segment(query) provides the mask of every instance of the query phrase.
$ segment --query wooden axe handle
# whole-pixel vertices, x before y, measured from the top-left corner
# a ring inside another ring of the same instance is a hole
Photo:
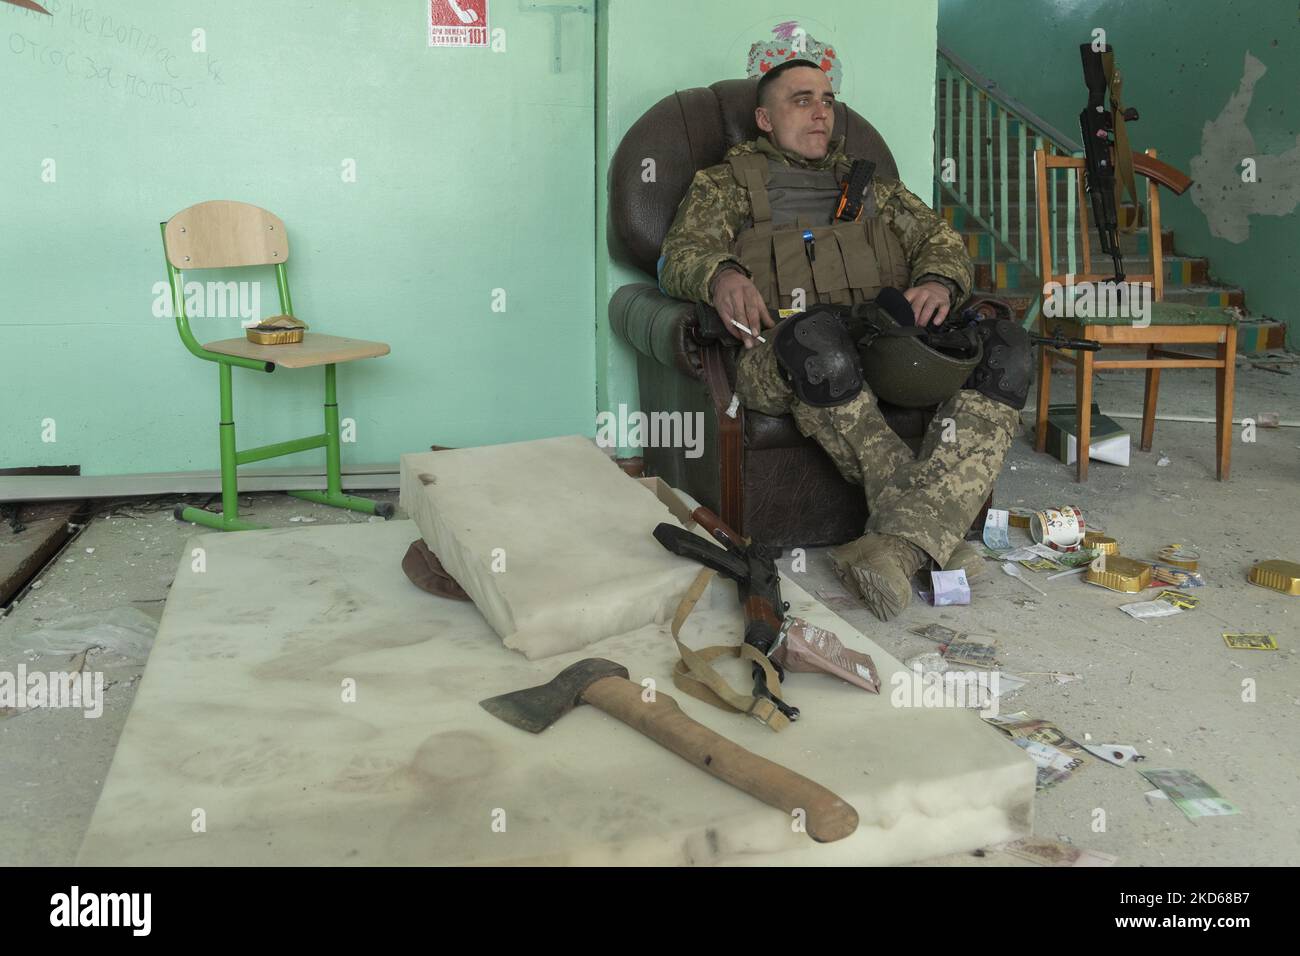
[[[832,842],[851,835],[859,824],[855,809],[828,789],[803,776],[755,754],[716,733],[687,716],[672,697],[656,690],[652,703],[642,700],[643,687],[621,677],[605,677],[593,683],[581,696],[585,702],[622,721],[708,773],[789,814],[798,809],[804,810],[807,833],[817,842]]]

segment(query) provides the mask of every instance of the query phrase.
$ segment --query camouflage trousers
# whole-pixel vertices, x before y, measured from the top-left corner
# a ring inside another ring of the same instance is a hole
[[[962,389],[940,406],[927,428],[919,454],[915,454],[887,423],[869,387],[850,402],[830,408],[811,407],[798,399],[780,374],[770,340],[747,351],[738,359],[736,393],[745,407],[770,415],[792,414],[801,433],[819,442],[845,479],[864,488],[869,514],[865,531],[898,535],[925,550],[939,565],[945,564],[985,502],[1020,423],[1019,411],[975,391]]]

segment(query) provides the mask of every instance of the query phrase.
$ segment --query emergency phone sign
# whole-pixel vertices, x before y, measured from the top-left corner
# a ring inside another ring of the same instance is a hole
[[[486,47],[488,42],[487,15],[487,0],[429,0],[429,46]]]

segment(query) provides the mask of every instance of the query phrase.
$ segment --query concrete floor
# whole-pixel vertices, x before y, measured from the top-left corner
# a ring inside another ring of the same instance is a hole
[[[913,604],[897,622],[882,625],[863,609],[837,612],[903,660],[935,646],[906,628],[935,621],[998,644],[1004,670],[1014,673],[1065,671],[1083,679],[1062,685],[1039,675],[1001,706],[1050,720],[1078,739],[1135,745],[1149,759],[1139,766],[1191,769],[1242,810],[1238,816],[1189,821],[1171,803],[1143,798],[1150,786],[1132,767],[1118,768],[1092,759],[1070,779],[1037,795],[1035,834],[1118,856],[1120,865],[1282,865],[1300,862],[1300,831],[1293,823],[1300,798],[1300,741],[1289,729],[1300,714],[1300,599],[1250,586],[1244,578],[1251,563],[1267,558],[1300,559],[1299,428],[1259,429],[1254,444],[1234,441],[1231,482],[1214,480],[1213,425],[1159,422],[1152,454],[1137,452],[1128,469],[1093,463],[1087,485],[1074,484],[1073,471],[1016,440],[994,494],[998,506],[1048,507],[1068,503],[1081,507],[1089,524],[1117,537],[1125,554],[1149,558],[1162,545],[1177,542],[1201,551],[1207,583],[1198,609],[1151,624],[1132,620],[1116,608],[1139,598],[1104,591],[1071,578],[1037,583],[1051,595],[1045,600],[988,564],[968,607],[939,609]],[[143,662],[107,649],[90,652],[86,669],[103,670],[108,687],[102,718],[86,720],[78,710],[41,709],[0,715],[0,865],[67,865],[74,860],[133,698]],[[133,609],[158,620],[186,538],[208,532],[173,520],[174,497],[105,507],[0,624],[0,671],[64,669],[69,655],[39,655],[33,631],[73,617]],[[1300,421],[1300,367],[1288,377],[1246,367],[1238,371],[1236,417],[1275,410],[1283,421]],[[268,526],[293,527],[295,517],[333,523],[364,522],[368,518],[270,493],[241,499],[241,512]],[[1166,374],[1159,408],[1170,415],[1213,416],[1212,372]],[[1141,409],[1141,376],[1108,372],[1097,379],[1096,397],[1107,414]],[[812,549],[799,579],[807,590],[841,591],[824,549]],[[1276,652],[1230,651],[1220,637],[1223,631],[1270,631],[1282,649]],[[1004,853],[933,860],[941,864],[1024,865]],[[1072,377],[1057,372],[1055,400],[1073,396]],[[1256,701],[1242,702],[1244,679],[1255,681]],[[372,496],[396,503],[396,491]],[[789,574],[793,554],[780,561]]]

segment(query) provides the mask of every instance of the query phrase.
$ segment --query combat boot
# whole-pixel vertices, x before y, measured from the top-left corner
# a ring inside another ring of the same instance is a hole
[[[870,533],[833,551],[831,555],[838,575],[847,588],[857,595],[880,620],[887,621],[897,616],[910,602],[912,592],[910,577],[930,560],[925,551],[901,537],[889,534]]]
[[[983,574],[985,561],[979,546],[970,541],[962,540],[956,546],[942,570],[951,571],[961,569],[965,570],[967,580],[971,582]]]

